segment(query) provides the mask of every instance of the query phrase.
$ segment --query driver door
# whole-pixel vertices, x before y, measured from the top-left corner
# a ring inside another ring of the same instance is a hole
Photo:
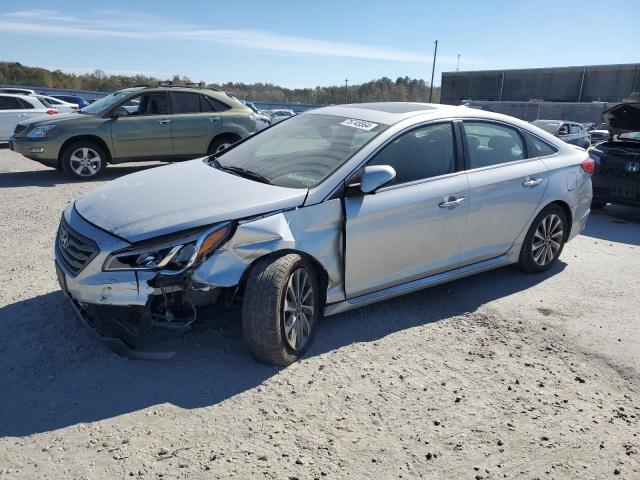
[[[116,118],[112,120],[112,142],[116,158],[120,160],[128,160],[169,157],[173,154],[172,123],[172,117],[168,108],[168,101],[166,92],[157,92],[140,95],[128,101],[123,107],[128,111],[129,115]]]
[[[388,143],[367,165],[388,165],[396,169],[396,177],[392,183],[381,188],[373,194],[359,194],[345,198],[346,216],[345,286],[347,299],[456,268],[460,265],[460,250],[468,209],[466,200],[469,188],[465,174],[460,170],[451,121],[419,127],[397,137]]]

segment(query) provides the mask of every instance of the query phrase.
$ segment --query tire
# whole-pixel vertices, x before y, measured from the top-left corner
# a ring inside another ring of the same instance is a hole
[[[221,152],[238,141],[239,139],[235,137],[229,136],[223,136],[217,138],[212,141],[207,151],[207,155],[213,155],[217,154]]]
[[[61,165],[62,169],[67,176],[74,179],[85,180],[95,179],[101,175],[106,167],[107,163],[107,155],[103,148],[94,142],[88,141],[78,141],[70,144],[65,148],[61,156]]]
[[[567,217],[563,209],[554,203],[544,208],[536,217],[529,228],[521,249],[518,266],[527,273],[541,273],[552,267],[557,261],[562,251],[569,233]]]
[[[600,210],[604,208],[607,204],[607,202],[598,200],[592,200],[590,208],[592,210]]]
[[[320,316],[320,299],[319,284],[315,270],[309,261],[296,254],[291,254],[276,258],[268,257],[258,261],[250,273],[245,289],[242,311],[242,327],[244,340],[256,360],[264,363],[281,366],[291,365],[301,357],[312,342]],[[304,307],[294,301],[295,281],[305,278],[305,285],[312,287],[310,292],[303,286],[299,289],[304,295]]]

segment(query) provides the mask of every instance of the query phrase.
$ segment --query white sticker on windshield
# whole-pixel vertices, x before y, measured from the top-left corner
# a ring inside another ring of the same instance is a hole
[[[356,128],[368,131],[378,126],[378,124],[366,121],[355,119],[347,119],[339,124],[342,125]]]

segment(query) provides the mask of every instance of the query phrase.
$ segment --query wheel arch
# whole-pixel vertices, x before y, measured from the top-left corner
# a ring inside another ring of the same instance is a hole
[[[565,234],[565,241],[568,241],[570,231],[573,224],[573,215],[570,206],[564,200],[556,199],[546,204],[540,211],[541,211],[551,205],[558,205],[564,211],[567,221],[567,230]]]
[[[274,252],[268,253],[257,258],[252,261],[242,274],[236,288],[236,297],[243,297],[247,281],[251,273],[254,269],[257,263],[269,258],[273,261],[278,258],[291,254],[296,254],[306,259],[313,266],[320,287],[321,305],[325,305],[327,290],[329,282],[329,274],[321,262],[317,260],[314,256],[305,251],[293,249],[283,249]]]
[[[209,152],[213,144],[217,141],[226,138],[230,139],[234,141],[234,143],[242,139],[242,137],[238,134],[234,132],[222,132],[213,137],[209,143],[207,150],[207,152]]]
[[[71,144],[80,141],[90,141],[95,143],[99,145],[105,152],[107,156],[107,163],[112,163],[112,157],[111,152],[105,140],[98,136],[94,135],[87,134],[85,135],[79,135],[71,137],[68,139],[61,145],[58,156],[58,166],[60,169],[61,165],[62,156],[67,147]]]

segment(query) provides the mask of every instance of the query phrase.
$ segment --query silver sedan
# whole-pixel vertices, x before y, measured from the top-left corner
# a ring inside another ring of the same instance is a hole
[[[527,273],[541,273],[556,263],[565,243],[581,232],[587,220],[592,196],[591,179],[594,165],[584,150],[567,144],[531,124],[510,117],[463,107],[408,103],[378,103],[327,107],[299,115],[243,140],[219,155],[132,174],[107,183],[65,209],[55,243],[58,280],[80,317],[106,343],[124,355],[141,358],[163,358],[164,352],[140,352],[130,347],[131,339],[153,327],[185,330],[202,314],[199,305],[221,302],[241,304],[243,335],[253,355],[260,361],[282,365],[296,361],[310,346],[320,318],[490,269],[516,264]]]

